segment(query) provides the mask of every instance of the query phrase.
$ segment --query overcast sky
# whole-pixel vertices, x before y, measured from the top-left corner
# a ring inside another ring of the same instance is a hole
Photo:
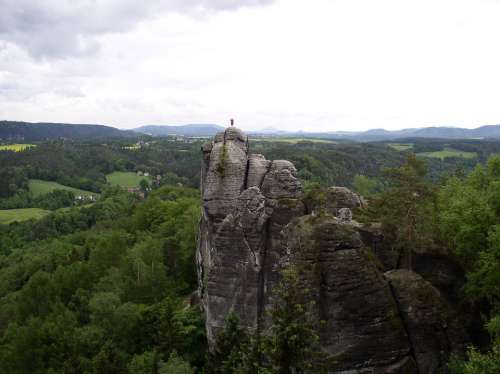
[[[440,125],[472,127],[500,122],[500,0],[126,0],[0,0],[0,119],[105,124],[128,129],[144,124],[227,123],[231,116],[242,129],[272,128],[313,131],[358,130],[381,127],[391,129]]]

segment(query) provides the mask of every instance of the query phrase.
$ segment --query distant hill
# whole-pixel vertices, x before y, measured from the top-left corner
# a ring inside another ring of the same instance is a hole
[[[74,139],[97,138],[132,137],[142,134],[157,136],[163,136],[174,135],[192,137],[210,137],[219,132],[224,131],[224,127],[214,124],[161,125],[146,125],[130,130],[122,130],[109,126],[85,124],[36,123],[9,121],[0,121],[0,141],[21,141],[28,142],[62,138]],[[353,141],[377,141],[394,140],[404,138],[422,138],[465,139],[478,138],[482,139],[495,138],[500,138],[500,125],[490,125],[471,129],[452,127],[437,127],[411,128],[393,131],[382,129],[373,129],[366,131],[355,132],[345,131],[317,132],[297,131],[293,132],[270,128],[248,132],[254,137],[309,137]]]
[[[138,135],[130,131],[124,131],[113,127],[101,125],[79,124],[47,123],[35,123],[11,121],[0,121],[0,140],[5,141],[40,141],[50,139],[66,138],[71,139],[102,138],[123,137],[129,137]]]
[[[255,131],[251,133],[256,136],[274,136],[278,137],[283,136],[312,137],[332,139],[342,139],[356,141],[371,141],[392,140],[404,138],[432,138],[455,139],[465,139],[478,138],[482,139],[493,138],[500,138],[500,125],[490,125],[472,129],[449,127],[439,127],[411,128],[393,131],[382,129],[372,129],[367,131],[353,132],[346,131],[330,132],[287,132],[279,131],[273,132],[268,129],[260,131]]]
[[[131,131],[133,131],[142,133],[154,136],[162,136],[175,135],[196,137],[198,136],[203,137],[208,136],[212,136],[219,132],[224,131],[224,127],[214,124],[189,124],[185,125],[147,125],[136,128]]]
[[[448,127],[432,127],[417,129],[412,133],[409,133],[409,136],[414,137],[439,138],[459,139],[464,138],[500,138],[500,125],[491,125],[479,127],[475,129],[471,129]]]

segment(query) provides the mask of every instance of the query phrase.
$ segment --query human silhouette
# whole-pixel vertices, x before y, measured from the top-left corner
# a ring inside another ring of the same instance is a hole
[[[234,126],[234,120],[232,117],[230,120],[230,125],[233,126]]]

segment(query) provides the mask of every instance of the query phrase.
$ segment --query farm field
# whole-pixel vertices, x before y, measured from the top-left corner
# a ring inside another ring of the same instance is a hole
[[[130,187],[139,187],[139,184],[142,179],[146,179],[151,184],[151,178],[137,175],[137,173],[133,172],[114,172],[106,176],[107,182],[113,185],[117,185],[125,188]]]
[[[18,152],[26,150],[28,148],[32,147],[36,147],[36,145],[32,144],[10,144],[8,145],[0,145],[0,151],[6,150]]]
[[[25,208],[23,209],[16,209],[0,210],[0,224],[9,224],[13,222],[18,222],[25,221],[31,219],[39,219],[50,213],[50,211],[37,208]]]
[[[34,197],[39,196],[50,192],[56,189],[72,191],[76,195],[90,196],[91,195],[99,195],[96,193],[92,192],[71,187],[60,184],[56,182],[33,179],[30,179],[28,183],[30,191],[31,191]]]
[[[411,143],[389,143],[388,146],[398,151],[404,151],[409,150],[413,148],[413,144]]]
[[[94,205],[94,203],[88,203],[90,204],[78,205],[67,207],[65,207],[57,209],[57,211],[64,212],[70,211],[72,209],[77,209],[88,208]]]
[[[252,138],[253,141],[274,142],[283,142],[292,144],[296,144],[300,142],[307,142],[329,144],[336,144],[337,142],[333,140],[329,139],[308,138],[290,137],[289,138],[285,137],[271,137],[267,138]]]
[[[473,158],[477,157],[477,153],[475,152],[466,152],[447,147],[444,148],[444,149],[440,151],[430,152],[425,152],[417,153],[418,156],[437,158],[443,159],[449,157],[454,157]]]
[[[122,149],[131,150],[138,150],[142,147],[138,144],[133,144],[135,145],[126,146],[122,147]]]

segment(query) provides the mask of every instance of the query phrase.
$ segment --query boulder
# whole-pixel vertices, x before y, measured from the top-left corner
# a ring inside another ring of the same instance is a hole
[[[315,189],[309,193],[306,199],[307,203],[308,212],[314,213],[315,212],[320,212],[330,214],[334,216],[338,216],[340,209],[347,208],[351,210],[363,207],[363,199],[357,194],[345,187],[331,186],[333,187]]]
[[[291,162],[283,160],[272,161],[269,171],[265,175],[262,185],[262,191],[265,196],[270,199],[287,198],[296,198],[301,196],[302,190],[300,182],[297,176],[297,170]]]

